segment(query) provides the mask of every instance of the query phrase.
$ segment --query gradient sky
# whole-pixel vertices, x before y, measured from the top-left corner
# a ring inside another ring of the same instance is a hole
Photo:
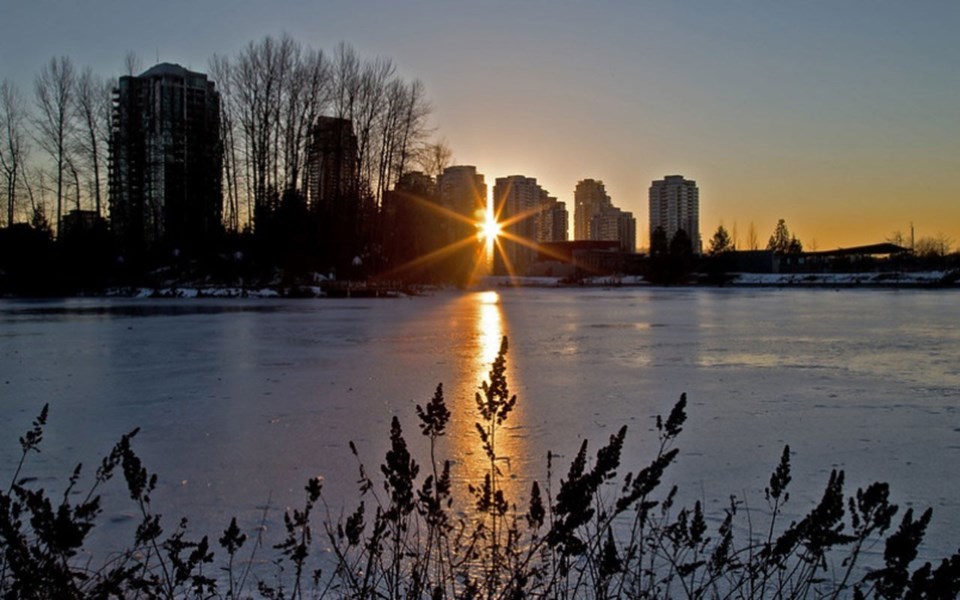
[[[615,204],[637,216],[639,246],[647,245],[647,191],[651,180],[678,173],[699,182],[704,244],[720,222],[736,231],[743,247],[751,221],[763,246],[780,217],[808,247],[823,249],[882,241],[897,229],[907,235],[912,221],[918,238],[942,233],[960,242],[960,0],[841,0],[774,2],[760,0],[568,1],[324,1],[178,0],[147,2],[136,0],[0,0],[0,78],[10,78],[31,96],[33,77],[52,56],[64,54],[104,75],[119,75],[127,51],[137,52],[146,68],[158,58],[204,72],[213,53],[232,55],[250,41],[287,32],[306,45],[330,51],[341,40],[353,45],[363,57],[391,57],[406,78],[421,78],[434,107],[433,125],[454,151],[455,163],[476,165],[492,188],[494,178],[518,173],[535,178],[573,212],[573,190],[579,178],[602,178]]]

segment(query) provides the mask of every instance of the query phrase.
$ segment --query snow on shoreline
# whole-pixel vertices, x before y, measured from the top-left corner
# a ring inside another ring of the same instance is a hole
[[[877,273],[805,273],[771,274],[743,273],[734,274],[730,285],[741,286],[777,286],[820,287],[824,286],[865,287],[903,287],[951,285],[947,280],[949,271],[926,271],[924,272],[896,273],[887,272]]]
[[[137,288],[116,288],[108,290],[105,296],[112,297],[151,298],[277,298],[283,296],[278,290],[270,288],[246,289],[235,287],[206,287],[202,288],[188,287],[175,287],[157,288],[139,287]],[[315,295],[322,295],[318,287]]]
[[[958,274],[950,271],[925,271],[904,273],[882,272],[850,273],[730,273],[729,278],[723,285],[735,287],[803,287],[807,288],[826,287],[864,287],[871,288],[922,287],[956,287]],[[590,286],[653,286],[641,276],[610,275],[585,278],[582,282],[570,283],[555,277],[522,277],[492,276],[484,279],[483,284],[492,287],[567,287]],[[703,284],[708,287],[714,284]]]
[[[830,287],[895,288],[933,287],[954,288],[958,286],[958,273],[949,271],[924,271],[920,272],[898,273],[885,272],[879,273],[729,273],[729,279],[722,285],[733,287],[798,287],[807,288]],[[208,286],[204,287],[180,286],[158,288],[140,287],[110,289],[103,295],[111,297],[152,298],[235,298],[326,297],[325,292],[318,286],[298,286],[294,288],[265,287],[253,289],[229,286]],[[544,288],[654,286],[641,276],[611,275],[586,278],[579,282],[571,283],[557,277],[523,277],[489,276],[482,279],[477,287],[486,288],[519,287]],[[713,284],[702,284],[708,288]]]

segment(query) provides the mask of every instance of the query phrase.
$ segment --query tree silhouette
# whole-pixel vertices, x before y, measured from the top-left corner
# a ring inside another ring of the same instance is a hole
[[[442,174],[444,170],[452,164],[453,156],[452,150],[444,139],[432,143],[428,143],[421,147],[417,155],[417,164],[425,174],[435,178]]]
[[[799,239],[794,236],[791,236],[787,252],[793,254],[798,254],[803,252],[803,246]]]
[[[758,235],[754,224],[751,220],[748,227],[747,238],[747,246],[748,250],[754,251],[759,249]]]
[[[691,256],[693,252],[691,239],[686,231],[681,228],[676,231],[670,242],[669,249],[671,257],[682,258]]]
[[[24,159],[28,150],[24,126],[27,115],[22,96],[12,82],[5,79],[0,84],[0,137],[0,174],[4,179],[4,190],[6,197],[6,226],[14,225],[19,178],[24,169]]]
[[[98,217],[102,214],[101,176],[107,154],[106,146],[110,131],[111,91],[111,84],[95,75],[92,69],[87,66],[76,80],[75,87],[75,112],[79,121],[79,126],[75,132],[75,146],[81,159],[87,163],[87,167],[92,171],[92,180],[94,206]]]
[[[37,140],[42,149],[50,156],[56,166],[56,195],[57,201],[56,224],[58,228],[62,217],[64,178],[68,160],[69,144],[74,125],[73,97],[75,85],[75,70],[71,61],[67,56],[52,59],[42,70],[35,80],[35,95],[39,115],[36,120]]]
[[[708,252],[711,255],[716,255],[731,251],[734,249],[732,240],[726,229],[721,224],[714,234],[710,242],[710,246]]]
[[[651,234],[650,247],[650,252],[651,256],[666,255],[669,251],[669,242],[665,231],[662,226],[657,226]]]
[[[779,219],[774,231],[768,242],[767,249],[779,254],[790,254],[801,253],[804,249],[799,239],[790,234],[789,230],[786,225],[784,219]]]
[[[657,227],[651,234],[650,256],[646,276],[648,280],[654,283],[668,284],[680,282],[693,270],[693,251],[690,237],[684,229],[678,229],[668,243],[665,230],[661,227]]]

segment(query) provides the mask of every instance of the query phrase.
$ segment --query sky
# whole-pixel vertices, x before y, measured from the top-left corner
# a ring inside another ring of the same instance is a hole
[[[762,247],[781,217],[807,248],[820,250],[880,242],[898,230],[909,238],[911,223],[917,238],[943,234],[960,246],[960,34],[960,3],[956,0],[812,0],[789,2],[754,0],[575,1],[563,0],[462,1],[210,0],[147,2],[139,0],[0,0],[0,78],[12,79],[26,96],[32,94],[33,78],[52,57],[62,55],[107,77],[121,74],[126,53],[133,50],[147,67],[159,59],[204,72],[213,53],[231,56],[248,43],[287,32],[303,44],[330,52],[342,40],[364,57],[388,56],[406,79],[422,79],[433,108],[434,135],[450,144],[457,164],[475,164],[492,189],[495,178],[515,174],[533,177],[573,213],[573,189],[581,178],[602,179],[615,206],[635,213],[640,247],[647,246],[647,194],[651,181],[676,173],[696,181],[700,191],[700,227],[705,246],[719,224],[733,231],[743,248],[752,224]]]

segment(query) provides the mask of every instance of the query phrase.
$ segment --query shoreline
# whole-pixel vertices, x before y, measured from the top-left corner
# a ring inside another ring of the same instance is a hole
[[[537,277],[488,277],[483,279],[488,287],[554,287],[558,288],[605,287],[635,287],[668,288],[686,287],[699,288],[789,288],[822,289],[826,288],[867,289],[960,289],[960,271],[925,271],[912,273],[801,273],[779,274],[729,273],[723,281],[708,281],[704,275],[693,275],[704,279],[697,281],[687,281],[670,284],[652,283],[639,276],[612,276],[588,278],[577,282],[566,282],[559,278]]]
[[[805,273],[779,274],[731,273],[722,281],[690,281],[667,284],[652,283],[639,276],[614,276],[594,277],[572,282],[554,277],[526,277],[488,276],[467,289],[540,288],[574,289],[591,288],[732,288],[755,289],[767,288],[786,289],[863,289],[886,290],[906,289],[943,290],[960,289],[960,272],[954,270],[907,273]],[[333,290],[317,285],[261,286],[251,288],[227,285],[217,286],[171,285],[159,287],[134,286],[109,288],[99,293],[82,293],[42,296],[8,294],[0,295],[2,299],[55,298],[194,298],[198,299],[235,298],[271,299],[368,298],[402,298],[431,295],[437,292],[455,288],[451,286],[434,285],[377,287],[358,282],[346,282]]]

